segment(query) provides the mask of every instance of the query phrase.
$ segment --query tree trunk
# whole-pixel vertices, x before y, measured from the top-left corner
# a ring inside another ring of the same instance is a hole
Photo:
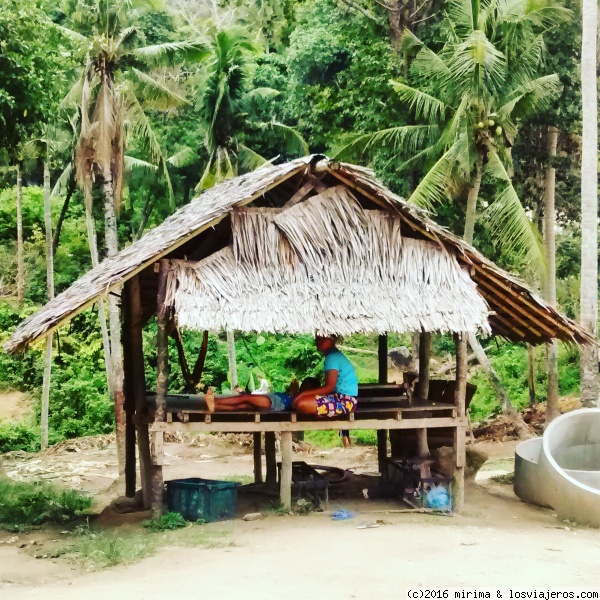
[[[527,343],[528,369],[528,381],[529,401],[529,405],[532,406],[536,403],[535,384],[535,349],[533,345]]]
[[[57,223],[54,237],[53,242],[53,255],[55,255],[59,244],[62,228],[70,203],[70,201],[75,190],[75,177],[72,173],[69,183],[66,196]]]
[[[468,342],[476,356],[479,363],[486,372],[489,380],[505,413],[514,419],[516,428],[520,436],[525,437],[530,436],[529,431],[520,414],[513,406],[507,393],[504,389],[496,372],[493,368],[483,348],[473,333],[468,334]],[[483,156],[479,154],[476,162],[476,166],[472,183],[469,189],[465,222],[464,238],[469,244],[473,244],[474,228],[478,195],[481,183],[483,168]]]
[[[598,214],[597,191],[598,181],[597,146],[598,142],[597,121],[597,73],[596,69],[597,51],[597,0],[583,0],[582,11],[583,20],[581,66],[583,129],[582,133],[581,198],[581,268],[580,321],[582,326],[596,339],[598,334],[598,255],[597,222]],[[580,363],[581,380],[580,387],[581,401],[584,406],[592,406],[598,402],[599,383],[598,372],[598,350],[597,343],[582,347]]]
[[[468,192],[467,205],[465,221],[464,238],[469,244],[473,245],[474,233],[474,226],[475,222],[478,196],[482,178],[483,157],[479,154],[476,162],[475,171],[471,185]]]
[[[555,229],[555,169],[552,161],[557,152],[558,128],[549,125],[547,145],[549,160],[545,176],[544,211],[544,231],[545,253],[547,265],[547,272],[544,281],[544,297],[552,306],[556,306],[556,252]],[[547,390],[545,423],[547,424],[560,414],[558,406],[558,345],[557,340],[553,340],[546,345],[547,381]]]
[[[121,339],[120,340],[121,325],[119,299],[116,295],[120,293],[121,288],[117,288],[108,295],[109,317],[109,326],[111,357],[112,385],[114,399],[118,465],[119,473],[119,486],[124,485],[125,462],[125,420],[123,382],[124,378]],[[113,183],[111,179],[104,179],[104,188],[105,230],[105,238],[107,250],[107,257],[111,258],[118,253],[118,246],[117,225],[114,202],[115,198]]]
[[[23,231],[22,210],[22,161],[17,161],[16,171],[17,175],[16,180],[16,200],[17,222],[17,299],[19,306],[23,303],[25,287],[24,262]]]
[[[228,329],[227,334],[227,341],[228,359],[230,378],[230,383],[232,392],[238,384],[237,369],[236,356],[235,339],[234,332]]]
[[[98,303],[98,314],[103,344],[103,349],[107,382],[107,388],[110,399],[114,402],[110,348],[104,302],[101,298]],[[91,188],[87,186],[84,189],[84,198],[87,234],[92,264],[92,267],[96,267],[99,263],[96,235],[92,212],[92,195]]]
[[[478,341],[475,335],[471,333],[467,335],[469,344],[476,355],[478,361],[487,373],[491,384],[500,400],[503,412],[505,413],[513,420],[517,433],[521,439],[531,437],[531,433],[524,421],[521,415],[513,406],[508,395],[504,389],[495,370],[493,368],[484,350]]]
[[[52,239],[52,227],[50,189],[50,173],[48,159],[44,163],[44,189],[43,193],[44,203],[45,246],[46,256],[47,286],[48,300],[52,300],[54,296],[53,248]],[[48,445],[48,421],[50,390],[52,358],[52,346],[53,334],[51,332],[46,335],[46,346],[44,362],[43,381],[41,412],[41,447],[43,451]]]

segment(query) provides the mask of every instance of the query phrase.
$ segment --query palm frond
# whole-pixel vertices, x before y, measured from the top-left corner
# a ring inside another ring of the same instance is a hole
[[[457,45],[448,62],[448,67],[459,90],[463,92],[483,83],[489,90],[500,90],[506,78],[507,72],[507,66],[505,56],[488,40],[483,31],[475,30],[466,40]]]
[[[135,169],[142,169],[155,172],[158,170],[158,166],[147,161],[134,157],[128,155],[124,155],[124,161],[125,167],[127,171],[131,171]]]
[[[454,148],[450,147],[429,170],[407,200],[416,205],[432,211],[436,204],[443,204],[448,198],[447,191],[452,172],[452,159]]]
[[[286,154],[298,156],[304,156],[309,154],[309,146],[300,133],[294,128],[276,121],[270,121],[269,126],[283,142]]]
[[[87,37],[69,28],[59,24],[54,23],[54,27],[66,37],[77,45],[81,51],[87,51],[90,41]]]
[[[269,161],[259,154],[244,145],[240,145],[240,148],[238,152],[238,160],[240,165],[244,171],[249,172],[263,166],[269,162]]]
[[[183,63],[198,63],[204,60],[208,56],[209,52],[208,45],[203,41],[193,41],[170,42],[147,46],[133,50],[132,54],[137,58],[150,66],[173,66]]]
[[[254,100],[258,99],[263,100],[267,100],[271,99],[280,95],[279,91],[272,88],[266,87],[257,87],[248,92],[244,96],[244,100]]]
[[[569,20],[573,13],[563,5],[553,0],[496,0],[496,18],[499,23],[510,23],[516,25],[521,25],[528,24],[534,27],[546,29],[560,24]]]
[[[526,213],[514,188],[510,177],[497,152],[493,151],[488,154],[487,172],[504,183],[504,187],[484,214],[488,221],[492,234],[509,250],[524,258],[535,267],[538,272],[543,276],[547,267],[540,238],[531,221]]]
[[[176,153],[168,158],[166,161],[168,164],[176,168],[179,168],[191,165],[198,160],[198,153],[193,149],[189,147],[185,147]]]
[[[443,82],[451,79],[452,75],[446,63],[442,54],[437,54],[428,47],[423,45],[411,65],[411,77],[418,83],[426,89],[437,89],[441,92],[444,88]]]
[[[407,125],[387,129],[372,133],[350,135],[331,150],[332,158],[342,158],[356,156],[364,156],[374,146],[389,146],[396,152],[412,153],[420,151],[425,144],[431,141],[440,130],[436,125]]]
[[[62,195],[67,189],[72,178],[74,165],[73,162],[69,162],[58,178],[51,192],[51,196],[53,197]]]
[[[140,33],[139,29],[135,26],[131,26],[123,29],[115,40],[114,45],[115,51],[119,50],[123,46],[125,47],[137,37]]]
[[[136,90],[136,94],[143,103],[155,109],[162,110],[166,110],[189,103],[187,99],[176,91],[170,88],[164,83],[160,81],[132,66],[130,71]]]
[[[449,18],[453,24],[456,31],[460,36],[465,36],[472,32],[478,25],[479,15],[475,14],[474,9],[475,3],[471,0],[450,0],[448,7],[448,14]]]
[[[162,156],[162,153],[159,142],[145,113],[135,94],[131,91],[125,88],[123,91],[128,102],[127,119],[126,123],[127,127],[128,135],[135,139],[141,144],[143,151],[148,153],[151,162],[158,164]]]
[[[401,101],[407,104],[414,111],[416,118],[422,118],[430,122],[434,121],[440,123],[444,118],[448,107],[444,102],[429,94],[409,86],[401,82],[393,81],[389,81],[390,85],[397,93]]]

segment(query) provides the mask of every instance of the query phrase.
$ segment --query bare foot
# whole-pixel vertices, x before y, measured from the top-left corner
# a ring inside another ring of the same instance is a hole
[[[211,387],[208,387],[205,397],[206,402],[207,406],[209,412],[214,412],[215,408],[215,398],[214,389],[211,385]]]

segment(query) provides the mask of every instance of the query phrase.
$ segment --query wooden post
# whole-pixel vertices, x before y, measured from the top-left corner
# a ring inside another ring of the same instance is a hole
[[[430,368],[431,340],[431,332],[421,332],[419,344],[419,376],[417,390],[417,396],[420,400],[427,401],[429,390]],[[430,454],[427,441],[427,429],[417,429],[418,457],[428,457]]]
[[[168,312],[165,301],[169,261],[163,258],[160,262],[157,301],[157,319],[158,323],[157,338],[157,366],[156,399],[155,422],[166,422],[166,399],[168,387]],[[150,440],[150,446],[152,465],[152,494],[151,505],[153,518],[157,518],[162,514],[163,494],[164,483],[162,470],[163,458],[163,432],[153,431]]]
[[[378,382],[385,385],[388,381],[388,339],[387,334],[378,335]],[[386,473],[387,449],[387,430],[382,429],[377,431],[378,470],[382,474]]]
[[[455,334],[456,362],[456,371],[455,394],[454,401],[457,411],[457,417],[464,420],[466,410],[465,407],[467,376],[467,338],[466,334]],[[462,424],[456,427],[454,431],[454,451],[455,459],[454,488],[454,497],[455,509],[458,511],[462,510],[464,503],[464,471],[466,460],[466,433],[464,425]]]
[[[262,456],[261,447],[262,445],[261,432],[253,432],[253,447],[254,469],[254,479],[255,483],[262,483],[263,479],[262,474]]]
[[[276,448],[275,439],[275,432],[265,432],[265,447],[266,469],[266,484],[275,484],[277,480]]]
[[[135,407],[135,413],[138,417],[145,417],[149,413],[146,398],[146,385],[144,361],[142,329],[142,312],[140,282],[138,274],[128,281],[129,288],[130,316],[129,342],[131,386]],[[148,424],[136,423],[138,451],[140,462],[140,475],[144,508],[150,508],[151,500],[151,488],[152,470]]]
[[[136,464],[135,441],[135,429],[133,421],[133,417],[135,410],[135,404],[133,394],[131,359],[132,354],[131,347],[131,318],[130,283],[128,282],[123,286],[122,297],[122,312],[123,316],[121,336],[121,340],[124,350],[124,389],[125,399],[124,403],[125,413],[125,492],[126,496],[131,498],[135,496],[136,486]]]
[[[282,506],[291,511],[292,466],[292,436],[290,431],[282,431],[281,436],[282,464],[280,486],[280,501]]]

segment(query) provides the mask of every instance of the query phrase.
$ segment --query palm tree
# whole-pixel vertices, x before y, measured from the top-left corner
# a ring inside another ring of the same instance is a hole
[[[145,10],[157,8],[157,2],[148,0],[117,0],[111,3],[96,0],[91,10],[75,11],[72,26],[80,29],[84,34],[65,27],[60,28],[70,39],[78,51],[83,63],[81,75],[67,96],[66,102],[74,103],[77,107],[80,119],[79,138],[75,154],[75,167],[77,179],[83,190],[87,210],[91,212],[92,188],[97,178],[102,184],[104,196],[105,238],[108,258],[118,253],[117,220],[124,181],[125,161],[125,147],[129,139],[136,138],[151,162],[156,165],[168,181],[166,162],[144,109],[166,110],[186,103],[185,96],[152,73],[158,67],[168,67],[184,61],[197,61],[205,55],[205,46],[200,42],[172,42],[144,47],[142,33],[134,24],[136,18]],[[108,299],[110,328],[111,386],[115,408],[120,477],[124,472],[124,459],[123,366],[120,336],[120,317],[117,297],[111,295]]]
[[[536,76],[542,64],[544,45],[542,31],[566,18],[566,11],[551,0],[540,3],[518,0],[508,3],[501,0],[450,0],[442,48],[436,53],[406,29],[401,42],[406,53],[414,55],[408,80],[390,82],[400,101],[413,113],[416,123],[392,128],[375,133],[358,135],[348,140],[337,150],[336,154],[363,153],[380,144],[390,144],[407,159],[398,167],[400,171],[422,165],[427,172],[408,200],[431,209],[466,190],[467,199],[464,238],[472,244],[479,191],[484,176],[495,179],[498,193],[486,213],[491,229],[511,250],[523,253],[532,264],[544,265],[543,251],[539,240],[511,182],[511,148],[521,119],[548,106],[562,88],[556,75]]]
[[[582,144],[582,170],[581,229],[582,233],[581,252],[581,279],[580,322],[596,338],[598,333],[598,243],[597,230],[598,208],[597,194],[598,176],[597,87],[597,0],[583,0],[582,14],[583,18],[583,30],[581,64],[583,123]],[[580,390],[582,403],[587,406],[599,401],[598,360],[598,350],[597,345],[582,347],[580,364],[581,374]]]
[[[244,135],[253,130],[275,135],[288,155],[304,155],[308,153],[308,146],[300,134],[292,128],[274,120],[266,122],[252,119],[254,104],[277,96],[279,92],[270,88],[251,88],[251,71],[256,62],[259,46],[249,38],[246,30],[238,27],[211,31],[207,57],[197,85],[197,98],[202,124],[205,130],[204,150],[208,157],[204,171],[197,187],[197,191],[208,189],[220,181],[236,176],[239,172],[252,170],[265,163],[266,159],[243,143]]]

